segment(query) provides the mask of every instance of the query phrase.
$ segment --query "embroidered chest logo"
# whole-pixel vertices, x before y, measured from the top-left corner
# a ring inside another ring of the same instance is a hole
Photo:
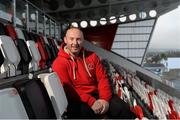
[[[88,63],[88,68],[89,70],[93,70],[94,68],[94,64],[90,63]]]

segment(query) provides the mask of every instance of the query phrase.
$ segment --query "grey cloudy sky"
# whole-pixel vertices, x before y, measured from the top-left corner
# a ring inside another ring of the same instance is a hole
[[[158,49],[180,49],[180,5],[178,8],[165,14],[160,17],[159,18],[156,24],[154,32],[152,37],[151,40],[149,48]]]

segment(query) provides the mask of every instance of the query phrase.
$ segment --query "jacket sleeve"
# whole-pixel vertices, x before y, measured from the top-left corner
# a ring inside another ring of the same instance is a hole
[[[112,92],[109,80],[105,69],[104,68],[104,67],[101,62],[98,56],[95,54],[96,70],[96,76],[98,81],[98,85],[99,95],[100,99],[104,99],[104,100],[108,101],[110,100],[112,96]]]
[[[76,90],[72,84],[71,80],[68,73],[67,66],[66,64],[63,64],[56,60],[55,60],[52,67],[53,71],[57,73],[60,80],[62,84],[66,94],[67,98],[68,99],[76,101],[79,100],[77,101],[81,100],[81,101],[86,103],[90,106],[94,105],[92,104],[97,100],[94,97],[88,94],[83,93]]]

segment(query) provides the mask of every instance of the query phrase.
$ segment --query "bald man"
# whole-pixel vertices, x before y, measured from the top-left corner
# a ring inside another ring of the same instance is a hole
[[[109,118],[123,118],[125,119],[134,118],[134,114],[130,111],[128,106],[125,102],[114,95],[112,93],[109,81],[105,70],[102,65],[98,56],[93,52],[85,50],[83,47],[84,38],[83,33],[79,28],[72,27],[67,30],[64,38],[64,42],[61,46],[59,51],[58,56],[53,63],[52,69],[57,73],[64,88],[68,101],[68,105],[67,112],[68,118],[99,118],[105,114],[109,116]]]

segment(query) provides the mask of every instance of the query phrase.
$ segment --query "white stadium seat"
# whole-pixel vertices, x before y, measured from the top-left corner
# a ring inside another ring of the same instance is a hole
[[[22,102],[20,97],[18,93],[15,88],[8,88],[0,90],[0,119],[28,119],[28,117]]]
[[[13,41],[9,36],[3,35],[1,36],[0,37],[0,48],[5,59],[5,60],[2,66],[1,67],[1,73],[3,73],[7,72],[8,73],[7,76],[14,76],[16,75],[17,67],[20,61],[20,59],[21,59],[17,49]]]
[[[46,88],[52,102],[54,109],[56,113],[57,118],[61,118],[62,115],[66,110],[68,104],[64,90],[62,85],[56,73],[54,72],[52,73],[46,73],[38,75],[38,76],[44,84]]]

